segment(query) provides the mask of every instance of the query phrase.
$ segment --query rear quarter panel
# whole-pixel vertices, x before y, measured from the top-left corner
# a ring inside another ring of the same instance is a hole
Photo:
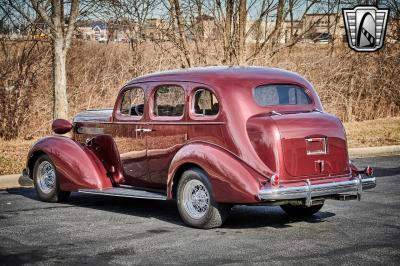
[[[229,203],[255,203],[259,201],[256,195],[261,188],[268,181],[264,177],[247,165],[239,158],[225,149],[214,144],[199,141],[189,143],[180,149],[172,161],[168,176],[168,197],[173,199],[173,187],[176,186],[177,179],[174,178],[181,167],[188,164],[197,166],[204,170],[208,176],[212,187],[212,193],[215,201]]]

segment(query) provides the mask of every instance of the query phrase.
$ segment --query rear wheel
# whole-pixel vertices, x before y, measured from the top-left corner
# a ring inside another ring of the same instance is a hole
[[[186,224],[193,227],[206,229],[218,227],[223,224],[227,217],[231,208],[231,205],[216,203],[213,198],[211,191],[211,185],[210,185],[206,175],[203,171],[197,168],[193,168],[184,172],[179,182],[177,192],[177,203],[179,212],[181,217]]]
[[[46,155],[41,155],[37,160],[34,165],[33,174],[34,187],[40,200],[47,202],[61,202],[67,200],[71,192],[61,191],[59,187],[59,179],[57,175],[56,169],[50,158]]]
[[[311,206],[309,207],[302,205],[289,205],[291,204],[284,205],[279,206],[289,215],[297,217],[306,217],[311,216],[319,211],[320,211],[323,206],[323,202],[322,204],[316,205]]]

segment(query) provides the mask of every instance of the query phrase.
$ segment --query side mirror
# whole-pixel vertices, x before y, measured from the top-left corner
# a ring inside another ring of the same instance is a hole
[[[59,134],[65,134],[69,132],[72,128],[73,127],[71,123],[71,122],[68,121],[64,119],[55,119],[52,124],[52,129],[54,133]]]

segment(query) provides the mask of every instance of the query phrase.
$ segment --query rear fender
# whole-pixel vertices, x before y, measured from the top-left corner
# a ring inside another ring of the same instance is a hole
[[[202,142],[192,142],[182,147],[172,160],[168,175],[167,186],[167,195],[169,199],[174,198],[179,179],[183,171],[189,167],[197,166],[204,170],[208,176],[212,187],[213,196],[216,202],[235,203],[254,203],[259,202],[257,195],[259,191],[265,184],[268,180],[246,164],[239,158],[223,148],[213,144]]]
[[[31,148],[28,155],[28,160],[27,164],[31,178],[33,173],[34,162],[41,153],[44,153],[48,155],[54,164],[60,180],[60,189],[64,191],[76,191],[80,189],[102,189],[112,187],[112,184],[102,163],[89,148],[69,138],[60,136],[51,136],[42,139],[35,143]]]

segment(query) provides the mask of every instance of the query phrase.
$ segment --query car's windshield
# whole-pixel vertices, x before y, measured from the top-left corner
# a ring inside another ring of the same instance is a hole
[[[254,91],[254,98],[257,103],[262,106],[285,105],[301,105],[310,104],[311,100],[310,98],[303,89],[297,86],[293,85],[287,85],[285,84],[279,85],[264,85],[256,87]]]

